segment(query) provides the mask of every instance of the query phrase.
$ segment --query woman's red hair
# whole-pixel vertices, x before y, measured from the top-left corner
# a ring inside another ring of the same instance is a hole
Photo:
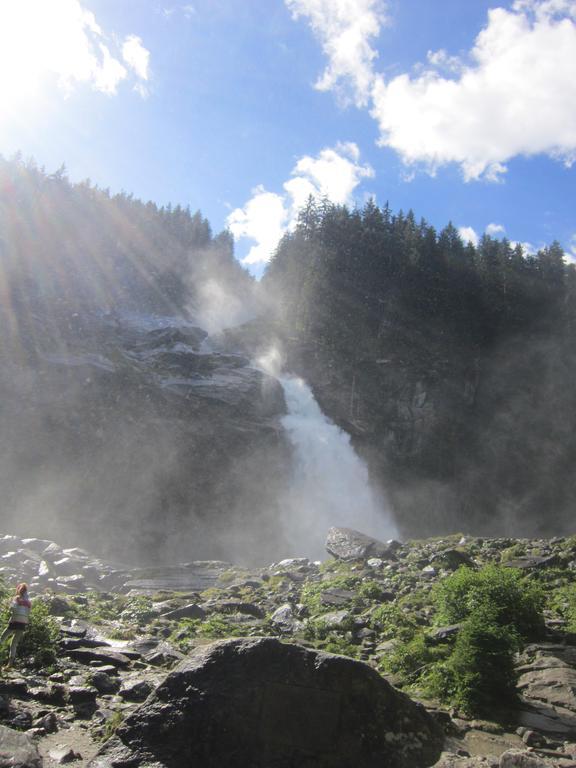
[[[20,596],[25,592],[27,592],[28,588],[27,584],[23,582],[16,587],[16,593]]]

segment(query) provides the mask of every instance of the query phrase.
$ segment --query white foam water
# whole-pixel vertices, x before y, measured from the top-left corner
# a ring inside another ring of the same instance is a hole
[[[283,520],[284,536],[297,552],[313,557],[325,556],[324,545],[328,529],[332,526],[350,527],[384,540],[397,536],[385,499],[371,487],[367,467],[352,446],[350,436],[331,421],[321,410],[310,388],[303,379],[292,376],[279,376],[285,395],[288,413],[281,419],[293,449],[294,462],[292,482]]]

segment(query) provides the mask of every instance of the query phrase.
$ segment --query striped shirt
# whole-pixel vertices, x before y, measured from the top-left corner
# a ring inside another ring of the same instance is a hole
[[[22,596],[16,597],[12,603],[11,608],[11,621],[20,624],[28,624],[31,606],[31,603],[28,597],[27,592]]]

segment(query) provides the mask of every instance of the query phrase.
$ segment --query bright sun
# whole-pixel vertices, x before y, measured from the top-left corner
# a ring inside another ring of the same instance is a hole
[[[77,83],[84,82],[103,92],[113,93],[119,80],[125,76],[125,69],[110,53],[104,42],[102,32],[92,13],[82,8],[79,0],[0,0],[0,117],[12,113],[21,105],[40,100],[46,87],[53,83],[66,92]]]

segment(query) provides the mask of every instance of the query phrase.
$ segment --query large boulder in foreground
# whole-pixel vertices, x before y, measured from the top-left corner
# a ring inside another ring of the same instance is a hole
[[[223,640],[196,650],[166,678],[148,700],[133,712],[90,764],[91,768],[114,768],[118,766],[166,768],[345,768],[416,768],[433,765],[441,753],[443,734],[424,708],[391,686],[372,667],[348,658],[310,650],[298,645],[284,644],[274,638]]]
[[[4,726],[0,725],[0,768],[41,768],[42,762],[36,746],[29,736]]]
[[[350,560],[374,558],[393,559],[395,550],[400,546],[398,542],[392,541],[385,543],[353,529],[342,527],[333,527],[329,529],[325,546],[327,552],[337,559],[344,560]]]

